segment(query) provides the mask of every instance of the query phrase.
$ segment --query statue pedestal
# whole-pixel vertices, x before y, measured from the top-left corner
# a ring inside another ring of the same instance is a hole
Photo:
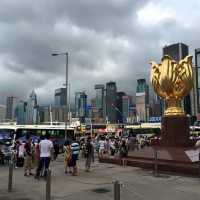
[[[184,116],[163,116],[162,119],[161,138],[162,136],[161,144],[162,146],[181,147],[188,147],[192,145],[190,139],[189,121],[188,117]]]
[[[193,175],[198,175],[199,171],[199,164],[191,161],[186,152],[188,150],[192,150],[194,146],[194,142],[190,140],[189,119],[185,116],[164,116],[162,119],[162,127],[161,132],[162,140],[157,144],[153,144],[149,147],[146,147],[142,149],[131,151],[130,150],[126,159],[126,164],[130,166],[140,167],[148,169],[155,169],[155,165],[157,161],[157,166],[159,170],[164,171],[168,171]],[[103,157],[99,159],[102,162],[121,164],[122,163],[121,158]]]

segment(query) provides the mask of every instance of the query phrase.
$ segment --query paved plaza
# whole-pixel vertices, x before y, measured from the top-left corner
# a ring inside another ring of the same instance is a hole
[[[123,187],[121,189],[121,200],[146,200],[144,199],[152,200],[158,199],[159,200],[199,200],[200,196],[200,180],[197,178],[178,176],[174,175],[162,174],[158,177],[154,177],[151,171],[148,171],[132,167],[125,167],[125,168],[115,165],[95,162],[90,173],[84,171],[84,161],[79,159],[79,176],[75,177],[64,174],[63,169],[62,154],[56,161],[51,164],[52,174],[52,200],[77,200],[81,199],[86,200],[113,200],[113,187],[112,180],[119,180],[123,183]],[[13,192],[9,193],[7,192],[8,178],[8,167],[0,167],[0,200],[41,200],[45,199],[45,181],[43,180],[38,181],[31,177],[23,177],[23,168],[14,169]]]

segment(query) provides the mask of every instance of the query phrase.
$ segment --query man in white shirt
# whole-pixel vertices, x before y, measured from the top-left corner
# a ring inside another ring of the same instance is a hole
[[[51,161],[51,156],[53,148],[53,144],[52,141],[49,140],[49,134],[46,134],[46,136],[44,140],[41,140],[40,144],[39,142],[40,158],[40,159],[38,167],[36,171],[36,175],[35,178],[39,178],[41,170],[44,169],[45,169],[44,173],[44,177],[46,177],[47,173],[48,168],[49,170],[50,159]]]

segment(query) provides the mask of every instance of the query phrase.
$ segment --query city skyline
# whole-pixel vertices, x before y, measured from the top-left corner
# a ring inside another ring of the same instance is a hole
[[[71,94],[81,90],[86,90],[89,96],[93,96],[96,94],[92,87],[97,83],[105,83],[111,81],[117,82],[119,91],[124,91],[129,94],[134,94],[136,82],[137,78],[145,78],[148,80],[150,68],[149,63],[150,60],[159,60],[163,46],[173,43],[182,42],[186,44],[190,47],[190,54],[194,55],[194,49],[200,46],[198,25],[200,3],[194,0],[190,1],[184,1],[180,4],[171,0],[153,1],[134,1],[129,0],[95,1],[88,0],[84,1],[46,1],[34,3],[30,1],[21,0],[20,6],[14,1],[5,0],[1,2],[0,14],[1,18],[0,28],[1,28],[0,40],[1,44],[0,51],[0,67],[2,72],[0,76],[0,103],[5,102],[6,96],[15,96],[25,99],[34,88],[39,97],[38,101],[42,104],[45,102],[49,103],[53,102],[53,93],[54,89],[61,87],[65,81],[65,59],[61,57],[52,58],[51,54],[57,52],[69,52],[69,82],[71,85]],[[194,10],[189,16],[185,17],[188,10]]]

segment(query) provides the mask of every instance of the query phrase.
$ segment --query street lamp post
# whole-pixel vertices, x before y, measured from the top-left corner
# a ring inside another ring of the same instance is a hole
[[[68,52],[63,52],[65,53],[53,53],[50,55],[54,56],[65,55],[66,57],[66,114],[67,116],[66,121],[65,125],[66,123],[65,132],[65,140],[67,137],[67,131],[68,117]]]

